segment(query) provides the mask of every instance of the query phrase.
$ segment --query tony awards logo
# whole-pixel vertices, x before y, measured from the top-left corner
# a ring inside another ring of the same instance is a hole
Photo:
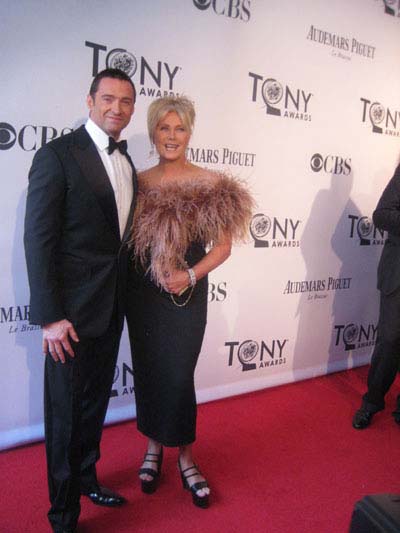
[[[281,115],[281,111],[276,106],[282,99],[284,93],[283,88],[280,82],[273,78],[269,78],[264,81],[262,88],[262,96],[266,105],[266,110],[267,114],[279,116]]]
[[[382,129],[381,125],[384,120],[385,116],[385,109],[380,103],[376,102],[372,103],[369,109],[369,116],[372,126],[373,132],[378,133],[382,133]]]
[[[252,340],[245,340],[239,347],[237,355],[239,360],[242,365],[242,371],[252,370],[256,368],[256,364],[250,362],[256,357],[259,350],[259,346],[257,342]]]
[[[181,67],[167,62],[165,60],[151,61],[143,56],[139,56],[135,57],[131,52],[123,48],[113,48],[109,49],[106,45],[89,41],[85,41],[85,46],[92,50],[92,75],[96,76],[99,71],[103,68],[116,68],[122,70],[130,77],[138,78],[137,82],[140,86],[137,90],[139,95],[155,97],[174,95],[177,74],[181,72]]]
[[[286,358],[284,354],[284,349],[289,339],[273,339],[268,342],[263,340],[259,342],[251,339],[248,339],[242,342],[238,341],[229,341],[225,342],[225,346],[229,348],[228,363],[230,367],[234,366],[235,354],[241,366],[243,372],[254,370],[258,368],[267,368],[286,364]]]
[[[362,103],[362,123],[371,123],[372,131],[373,133],[384,134],[386,135],[400,137],[400,111],[399,111],[386,107],[377,101],[373,101],[361,97],[360,100]]]
[[[271,218],[263,213],[258,213],[253,216],[250,225],[250,232],[253,239],[255,248],[285,248],[289,247],[293,248],[301,246],[298,237],[298,229],[301,221],[293,219],[288,217],[284,218],[279,218],[275,217]]]
[[[345,351],[348,351],[363,348],[375,345],[377,332],[377,326],[374,324],[361,324],[350,323],[346,324],[334,325],[334,342],[335,346],[342,346],[343,342]]]
[[[269,247],[269,242],[265,238],[269,232],[272,226],[270,218],[262,213],[257,213],[253,218],[250,225],[250,232],[254,240],[254,244],[256,248],[263,247]]]
[[[359,327],[354,324],[350,324],[345,327],[345,328],[343,332],[343,340],[345,345],[345,349],[346,351],[350,350],[355,349],[355,343],[359,333]]]
[[[313,94],[302,89],[291,86],[284,85],[276,79],[271,77],[265,77],[257,73],[249,72],[248,75],[252,80],[252,101],[256,103],[260,95],[265,104],[266,114],[291,119],[305,121],[311,121],[312,117],[310,111],[310,101]]]
[[[385,244],[385,231],[377,228],[374,224],[371,218],[367,216],[360,216],[356,215],[348,214],[348,218],[350,222],[350,230],[349,237],[353,239],[357,234],[360,246],[381,245]]]
[[[394,16],[400,17],[400,0],[383,0],[385,8],[385,13]]]
[[[370,239],[369,237],[371,234],[374,226],[372,221],[369,217],[365,216],[363,216],[358,220],[357,225],[357,233],[360,240],[360,245],[370,245]]]
[[[113,382],[113,385],[117,382],[120,374],[119,366],[117,364],[115,367]],[[112,389],[110,394],[110,398],[116,397],[119,395],[117,389]]]
[[[131,78],[135,73],[137,69],[137,61],[133,54],[124,49],[118,48],[110,51],[106,58],[106,63],[109,68],[113,68],[121,70],[126,73]]]
[[[110,395],[110,398],[113,398],[126,395],[131,395],[134,393],[133,376],[133,369],[123,361],[121,369],[120,369],[119,365],[116,365],[114,374],[113,383],[113,388]]]

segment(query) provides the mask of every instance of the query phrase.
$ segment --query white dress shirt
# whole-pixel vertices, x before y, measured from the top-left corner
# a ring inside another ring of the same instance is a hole
[[[131,205],[133,195],[132,172],[132,168],[126,156],[120,153],[117,148],[112,154],[108,154],[109,136],[96,124],[89,118],[85,126],[85,128],[95,144],[103,163],[113,188],[117,207],[120,233],[121,239],[124,233]]]

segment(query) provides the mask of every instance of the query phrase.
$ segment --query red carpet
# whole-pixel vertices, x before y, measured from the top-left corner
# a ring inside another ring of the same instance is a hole
[[[351,419],[365,388],[367,367],[357,369],[199,406],[198,440],[196,457],[213,490],[212,507],[205,511],[192,506],[190,494],[182,489],[176,467],[176,450],[167,449],[160,487],[154,495],[145,495],[140,492],[136,474],[144,452],[145,440],[137,432],[133,422],[105,428],[102,444],[102,458],[97,469],[102,483],[119,491],[128,498],[129,503],[121,509],[109,509],[94,506],[89,500],[83,499],[79,532],[125,533],[236,532],[275,533],[343,533],[348,531],[354,502],[367,494],[385,492],[400,493],[400,464],[399,460],[400,428],[394,423],[390,414],[394,407],[396,394],[400,391],[400,379],[396,382],[388,396],[386,411],[375,416],[372,427],[358,432],[351,427]],[[4,533],[33,533],[49,531],[46,516],[48,506],[43,445],[39,444],[0,453],[0,468],[3,478],[1,498],[0,531]]]

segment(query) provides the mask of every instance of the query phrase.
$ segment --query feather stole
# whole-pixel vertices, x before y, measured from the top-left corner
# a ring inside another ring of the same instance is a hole
[[[218,243],[225,235],[230,235],[233,243],[247,241],[249,224],[254,206],[254,202],[245,184],[239,180],[222,173],[213,173],[211,177],[194,179],[183,181],[172,181],[166,184],[155,186],[142,185],[139,189],[136,209],[132,226],[130,244],[134,250],[135,257],[145,269],[149,270],[153,281],[160,286],[165,271],[175,268],[186,268],[185,255],[191,242],[202,242],[206,247]]]

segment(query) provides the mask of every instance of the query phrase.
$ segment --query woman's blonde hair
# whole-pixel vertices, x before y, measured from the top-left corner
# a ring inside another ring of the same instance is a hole
[[[148,109],[147,118],[148,132],[151,143],[154,144],[154,134],[157,126],[161,119],[170,112],[176,112],[186,129],[192,134],[195,120],[195,111],[193,103],[190,99],[185,96],[167,96],[155,100],[151,103]]]

